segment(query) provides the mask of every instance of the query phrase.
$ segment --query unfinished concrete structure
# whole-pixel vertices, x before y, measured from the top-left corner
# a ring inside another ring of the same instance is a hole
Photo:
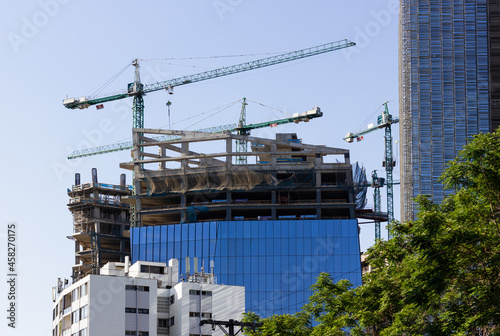
[[[122,197],[130,195],[133,187],[126,185],[125,174],[122,174],[120,185],[98,183],[97,176],[97,171],[94,167],[92,171],[92,183],[80,184],[80,174],[75,175],[75,184],[68,191],[69,200],[68,207],[73,216],[73,232],[72,237],[75,243],[75,263],[72,274],[73,282],[89,274],[99,274],[99,269],[108,262],[123,262],[126,255],[130,257],[129,210],[129,205],[122,202]]]
[[[344,186],[353,184],[348,150],[301,143],[295,134],[277,134],[276,140],[224,133],[215,134],[198,132],[152,129],[133,129],[133,162],[121,163],[120,167],[134,171],[136,195],[127,200],[135,209],[134,226],[145,226],[221,220],[338,219],[355,219],[355,207],[352,193]],[[233,152],[233,145],[236,140],[252,142],[252,152]],[[194,152],[191,147],[201,143],[213,153]],[[233,164],[234,158],[247,155],[249,164],[241,165]],[[323,158],[333,154],[342,159],[327,163]],[[225,149],[219,152],[213,152],[217,147]]]

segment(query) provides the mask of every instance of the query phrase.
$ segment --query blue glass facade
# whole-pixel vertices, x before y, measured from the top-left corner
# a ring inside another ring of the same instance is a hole
[[[419,1],[403,0],[401,9],[400,76],[401,74],[400,129],[402,164],[402,220],[414,219],[413,198],[421,194],[431,195],[435,202],[440,203],[450,191],[444,189],[439,179],[446,167],[446,163],[454,158],[473,134],[490,131],[489,67],[488,60],[489,45],[488,34],[488,5],[486,0],[465,0]]]
[[[220,284],[243,285],[246,290],[246,309],[257,313],[264,317],[273,314],[295,313],[306,303],[311,292],[309,288],[321,272],[328,272],[337,280],[348,279],[355,285],[361,285],[360,253],[357,220],[287,220],[249,221],[225,221],[164,225],[135,228],[131,229],[132,262],[139,260],[166,262],[173,257],[180,260],[181,273],[185,273],[185,257],[198,257],[200,266],[204,263],[205,271],[209,271],[210,260],[215,260],[215,273]]]

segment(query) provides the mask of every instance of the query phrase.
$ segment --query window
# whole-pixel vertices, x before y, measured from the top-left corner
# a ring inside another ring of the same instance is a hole
[[[136,308],[125,308],[125,312],[128,313],[136,313]]]
[[[201,312],[201,317],[204,318],[212,318],[212,313],[204,312],[202,314]],[[190,312],[190,317],[200,317],[200,313],[198,312]]]
[[[156,266],[145,265],[141,265],[141,272],[144,273],[165,274],[164,273],[164,267]]]
[[[77,322],[81,319],[80,318],[79,310],[78,310],[71,312],[71,322],[72,324]]]
[[[86,296],[88,291],[88,283],[84,283],[81,287],[80,292],[80,297]]]
[[[190,290],[189,293],[191,295],[200,295],[200,291],[198,290]]]
[[[79,287],[75,288],[72,292],[72,301],[77,301],[75,300],[79,299]]]
[[[79,336],[87,336],[87,328],[83,329],[79,331]]]
[[[137,335],[142,336],[149,336],[149,332],[143,331],[139,331],[139,334]]]
[[[171,295],[169,298],[170,305],[171,303],[172,305],[175,301],[175,295]]]
[[[142,286],[130,285],[126,285],[125,288],[127,290],[136,291],[140,291],[149,292],[149,287],[147,286]]]
[[[160,328],[167,328],[168,326],[168,319],[163,319],[159,318],[157,322],[157,327]]]
[[[212,296],[212,292],[210,291],[202,291],[202,295],[207,296]]]
[[[136,331],[134,330],[126,330],[125,333],[126,336],[134,336],[136,335]]]
[[[173,326],[175,321],[173,316],[172,318],[171,316],[170,320],[170,324],[168,325]]]
[[[138,311],[139,314],[149,314],[149,309],[143,309],[139,308]]]
[[[88,314],[88,305],[86,305],[80,308],[80,320],[87,318]]]

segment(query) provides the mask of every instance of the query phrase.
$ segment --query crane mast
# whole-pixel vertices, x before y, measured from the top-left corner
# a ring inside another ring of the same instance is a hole
[[[384,109],[381,115],[377,116],[377,125],[370,125],[366,130],[355,133],[348,133],[343,139],[349,143],[352,143],[356,139],[359,141],[363,140],[364,135],[383,128],[385,131],[384,141],[385,153],[385,157],[383,163],[383,167],[385,167],[386,173],[387,197],[387,209],[389,228],[394,219],[393,192],[393,187],[394,183],[393,178],[393,168],[395,164],[393,157],[392,137],[391,130],[391,125],[399,122],[399,118],[393,116],[389,113],[387,101],[383,103]],[[377,230],[377,222],[376,225],[376,239],[380,239],[380,222],[378,222],[378,233]],[[389,229],[388,239],[391,239],[391,230]],[[376,187],[374,193],[380,192]],[[377,201],[373,202],[377,204]],[[378,202],[378,203],[380,207],[380,202]]]
[[[372,173],[372,181],[371,185],[374,189],[374,207],[373,211],[377,214],[381,214],[381,201],[380,188],[383,187],[384,183],[384,179],[378,177],[376,172],[375,169]],[[380,220],[375,220],[375,240],[381,240]]]
[[[240,128],[246,126],[246,106],[248,105],[246,102],[246,98],[243,98],[239,121],[238,126]],[[236,152],[247,152],[247,141],[245,140],[236,140]],[[236,164],[247,164],[247,156],[242,155],[244,156],[237,156],[236,159]],[[237,134],[242,135],[240,132]]]
[[[388,231],[388,237],[389,241],[392,237],[391,232],[391,225],[394,220],[393,192],[393,169],[395,162],[393,159],[392,138],[391,129],[391,124],[400,120],[393,121],[391,116],[388,111],[387,102],[383,104],[385,108],[382,117],[386,117],[386,120],[382,120],[388,124],[385,128],[385,160],[383,165],[386,169],[387,187],[387,201],[388,223],[389,230]]]
[[[139,62],[136,58],[132,63],[135,68],[135,79],[133,85],[133,89],[131,93],[133,97],[133,128],[144,128],[144,102],[143,95],[144,97],[143,85],[140,81],[140,69]]]

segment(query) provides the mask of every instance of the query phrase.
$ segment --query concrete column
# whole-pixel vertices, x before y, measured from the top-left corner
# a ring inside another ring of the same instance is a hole
[[[184,157],[189,155],[189,143],[187,142],[183,142],[181,145],[181,157]],[[181,167],[183,168],[188,167],[188,163],[186,159],[182,159],[181,162]]]
[[[271,153],[272,151],[271,158],[271,163],[272,169],[276,169],[277,162],[277,158],[275,153],[277,152],[277,146],[274,142],[272,145],[271,143]]]
[[[159,154],[161,157],[165,157],[166,153],[166,148],[161,146],[159,148]],[[165,170],[166,168],[166,162],[162,161],[164,162],[159,162],[159,170]]]

